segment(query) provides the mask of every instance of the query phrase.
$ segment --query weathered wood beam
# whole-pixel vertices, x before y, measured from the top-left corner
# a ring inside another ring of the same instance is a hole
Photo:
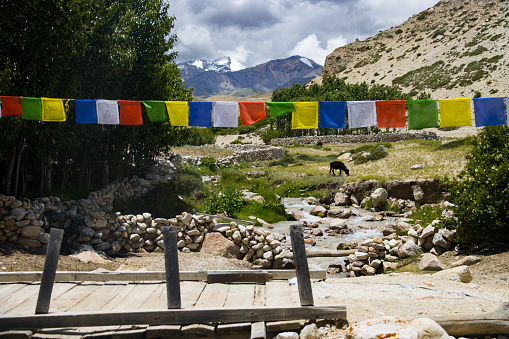
[[[117,271],[103,272],[59,271],[61,272],[56,272],[55,281],[58,282],[81,281],[165,281],[165,272],[161,271],[155,271],[117,272]],[[0,283],[15,282],[31,282],[40,281],[42,276],[42,271],[33,271],[29,272],[0,272]],[[207,281],[207,273],[219,271],[182,271],[179,273],[181,281]],[[296,270],[267,270],[274,280],[284,280],[296,277]],[[326,279],[326,270],[310,270],[311,279]],[[226,272],[234,274],[236,272],[256,272],[257,270],[226,270],[220,272]]]
[[[150,325],[173,325],[178,324],[183,325],[201,323],[234,323],[307,319],[311,320],[322,319],[346,319],[346,307],[338,305],[328,305],[326,306],[308,306],[300,307],[296,306],[282,307],[255,307],[243,309],[239,308],[195,309],[149,310],[143,311],[121,312],[77,312],[55,313],[25,316],[8,316],[0,318],[0,330],[32,329],[49,328],[74,327],[127,325],[143,324]]]
[[[272,275],[266,271],[251,271],[245,270],[247,271],[234,271],[236,272],[221,271],[207,272],[207,283],[227,283],[231,282],[246,283],[265,283],[272,280]]]

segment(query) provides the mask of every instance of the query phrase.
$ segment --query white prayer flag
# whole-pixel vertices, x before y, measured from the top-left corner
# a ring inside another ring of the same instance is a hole
[[[227,101],[215,101],[213,104],[213,127],[238,127],[238,123],[239,111],[237,102]]]
[[[119,110],[118,105],[116,100],[106,100],[100,99],[96,100],[97,122],[99,124],[117,125],[120,123],[119,118]]]
[[[349,128],[354,128],[375,126],[377,125],[376,106],[376,101],[347,101],[348,113],[348,122]]]

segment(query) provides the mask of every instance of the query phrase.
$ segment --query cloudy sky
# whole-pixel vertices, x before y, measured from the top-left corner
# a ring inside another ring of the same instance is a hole
[[[176,16],[175,31],[179,39],[175,47],[179,54],[177,62],[198,59],[214,60],[223,56],[229,56],[249,67],[257,65],[273,59],[282,59],[294,55],[307,57],[323,65],[326,56],[336,48],[351,42],[357,38],[361,40],[374,35],[380,30],[384,30],[402,23],[411,16],[435,5],[439,0],[170,0],[170,14]]]

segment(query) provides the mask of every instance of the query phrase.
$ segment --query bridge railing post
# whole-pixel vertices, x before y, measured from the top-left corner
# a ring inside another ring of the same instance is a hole
[[[303,229],[301,225],[290,225],[290,233],[293,253],[295,262],[297,279],[300,299],[301,306],[311,306],[314,304],[312,290],[311,282],[305,246],[304,239]]]

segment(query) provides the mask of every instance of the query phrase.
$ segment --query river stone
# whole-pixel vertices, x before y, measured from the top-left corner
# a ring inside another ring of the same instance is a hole
[[[190,214],[185,214],[187,215],[183,216],[182,221],[185,225],[189,225],[192,219],[192,215]]]
[[[228,258],[239,258],[242,256],[240,252],[240,247],[235,245],[233,242],[227,239],[221,234],[217,232],[210,232],[205,235],[205,238],[202,244],[201,252],[222,256]]]
[[[428,225],[422,232],[420,238],[424,239],[431,235],[433,235],[435,232],[435,227],[431,225]]]
[[[447,278],[451,280],[456,280],[460,281],[464,283],[470,283],[473,279],[472,275],[468,267],[469,266],[464,265],[463,266],[459,266],[454,268],[449,269],[438,272],[432,275],[432,277],[437,278]]]
[[[425,253],[422,257],[419,263],[419,269],[425,271],[440,271],[445,269],[445,267],[440,261],[437,256],[434,255],[430,253]]]
[[[425,339],[447,339],[451,338],[445,330],[437,323],[433,320],[429,318],[419,318],[411,321],[410,325],[418,330],[418,337]]]
[[[440,233],[435,233],[433,237],[433,245],[435,246],[439,246],[445,249],[449,249],[451,246],[452,245],[450,241],[443,237],[444,236]]]
[[[409,240],[402,246],[401,246],[398,253],[400,258],[412,257],[417,255],[421,253],[421,250],[413,240]]]
[[[356,339],[379,338],[393,338],[418,339],[418,330],[405,321],[397,317],[381,317],[383,318],[372,319],[357,323],[346,330],[345,339]]]
[[[413,187],[412,185],[413,196],[414,200],[418,202],[422,201],[423,200],[425,196],[424,192],[420,186],[416,185],[414,185]]]
[[[350,197],[346,193],[342,192],[338,192],[335,196],[334,201],[337,206],[343,206],[350,205],[351,203]]]
[[[300,339],[318,339],[320,338],[320,334],[319,334],[317,325],[314,323],[313,323],[306,326],[301,330],[300,335]]]
[[[34,239],[24,238],[25,237],[21,237],[18,239],[18,243],[22,245],[35,248],[36,247],[40,247],[41,245],[42,244],[38,241]]]
[[[370,195],[373,207],[377,208],[378,207],[383,207],[387,201],[388,195],[387,191],[383,188],[378,188]]]
[[[375,275],[376,271],[377,270],[373,267],[368,265],[364,265],[361,270],[361,274],[368,276],[370,276]]]
[[[321,206],[315,206],[310,212],[310,214],[315,216],[324,217],[327,215],[327,210],[325,207]]]
[[[95,227],[96,229],[100,229],[105,228],[108,224],[107,220],[105,219],[98,219],[95,223]]]
[[[450,265],[453,267],[461,266],[463,265],[470,266],[481,261],[482,260],[480,257],[474,256],[466,256],[468,257],[464,257],[464,258],[454,262]]]

